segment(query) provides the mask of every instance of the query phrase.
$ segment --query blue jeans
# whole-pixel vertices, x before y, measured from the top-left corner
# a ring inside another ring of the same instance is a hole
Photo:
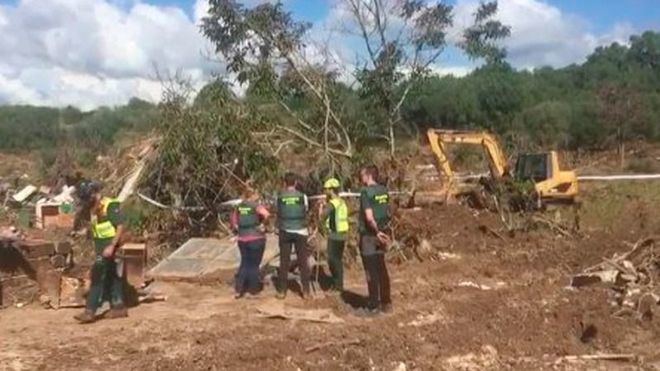
[[[241,258],[240,265],[236,276],[235,285],[235,290],[237,294],[243,294],[247,292],[254,294],[261,290],[262,283],[259,270],[265,248],[265,239],[256,240],[247,242],[238,242]]]

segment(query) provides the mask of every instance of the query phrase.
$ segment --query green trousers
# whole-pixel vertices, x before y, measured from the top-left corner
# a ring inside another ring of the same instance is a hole
[[[96,260],[91,269],[91,286],[87,298],[87,303],[86,307],[88,311],[95,312],[102,304],[105,299],[108,299],[112,308],[120,308],[124,306],[123,297],[123,282],[117,271],[117,264],[114,259],[107,259],[97,255]]]
[[[327,247],[328,263],[331,275],[332,281],[332,288],[339,291],[343,291],[343,253],[345,248],[346,241],[344,240],[327,239]]]

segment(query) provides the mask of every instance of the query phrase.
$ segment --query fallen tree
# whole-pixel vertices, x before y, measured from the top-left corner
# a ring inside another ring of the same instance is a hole
[[[160,106],[161,114],[157,130],[161,138],[156,155],[148,163],[139,188],[141,193],[163,204],[172,206],[171,210],[162,211],[164,216],[155,220],[160,230],[186,230],[195,235],[206,235],[218,227],[218,215],[222,201],[240,197],[242,191],[247,186],[263,189],[270,187],[278,178],[278,165],[275,157],[270,154],[252,133],[262,131],[267,127],[266,121],[256,113],[234,99],[224,86],[220,85],[210,92],[204,104],[189,104],[185,89],[168,89]]]

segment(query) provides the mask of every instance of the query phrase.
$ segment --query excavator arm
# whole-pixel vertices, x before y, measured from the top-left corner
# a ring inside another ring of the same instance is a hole
[[[446,147],[446,143],[478,145],[482,146],[486,155],[492,177],[498,179],[509,175],[509,169],[506,156],[504,154],[498,141],[493,135],[486,132],[477,132],[429,129],[427,133],[428,140],[436,158],[439,170],[449,179],[455,179],[455,174],[449,160]]]

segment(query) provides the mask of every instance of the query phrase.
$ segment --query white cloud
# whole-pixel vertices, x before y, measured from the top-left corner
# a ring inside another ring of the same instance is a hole
[[[580,63],[598,46],[608,44],[615,41],[625,43],[630,35],[635,31],[632,26],[624,24],[615,25],[611,31],[600,35],[590,31],[590,25],[586,20],[574,15],[566,13],[542,0],[500,0],[497,18],[506,24],[511,26],[511,36],[504,43],[508,50],[509,60],[514,66],[521,68],[530,68],[548,65],[555,67],[560,67],[573,63]],[[475,0],[458,0],[455,11],[455,25],[452,35],[455,40],[459,35],[459,30],[470,24],[472,20],[472,16],[479,2]]]
[[[41,105],[62,106],[73,104],[84,109],[92,109],[100,104],[107,105],[117,105],[125,103],[131,96],[137,96],[150,101],[159,101],[161,90],[159,82],[146,78],[128,78],[124,79],[112,78],[104,78],[84,73],[79,73],[57,67],[44,69],[36,68],[23,69],[16,78],[8,79],[0,75],[0,101]]]
[[[209,1],[207,0],[196,0],[194,5],[193,8],[193,13],[194,19],[196,23],[199,23],[201,19],[208,15],[209,7]]]
[[[512,35],[503,42],[507,49],[509,63],[518,68],[531,68],[543,66],[563,67],[569,64],[582,62],[596,47],[614,42],[625,43],[635,30],[630,24],[616,24],[609,31],[599,34],[590,30],[591,26],[587,20],[565,12],[543,0],[499,0],[499,11],[495,17],[511,27]],[[332,9],[326,19],[320,25],[315,25],[313,32],[318,39],[334,32],[335,37],[332,44],[336,53],[348,66],[355,65],[356,61],[364,60],[367,52],[361,38],[355,34],[357,27],[352,21],[352,16],[341,1],[334,0]],[[447,39],[450,44],[457,44],[462,38],[462,33],[465,28],[472,24],[475,12],[481,0],[457,0],[454,10],[454,24],[448,31]],[[468,63],[462,58],[442,58],[433,68],[437,72],[449,71],[458,76],[473,69],[476,63]],[[394,34],[400,22],[396,15],[391,15],[390,23],[394,24]],[[456,48],[449,48],[446,55],[455,54]],[[346,29],[353,30],[353,34],[345,33]]]
[[[151,5],[139,0],[20,0],[13,5],[0,5],[0,103],[28,103],[50,105],[77,105],[87,108],[103,105],[121,104],[136,96],[156,102],[160,95],[159,84],[154,77],[154,64],[171,74],[177,69],[192,77],[200,84],[208,80],[213,72],[224,72],[221,65],[211,62],[205,57],[212,49],[199,31],[199,22],[208,12],[208,0],[191,1],[191,9]],[[543,0],[500,0],[498,18],[512,27],[512,36],[505,41],[511,63],[520,69],[550,65],[556,67],[582,62],[595,47],[615,42],[625,43],[635,30],[630,24],[620,23],[605,32],[593,32],[587,20],[564,12]],[[353,69],[365,55],[362,40],[340,32],[348,17],[345,10],[333,6],[326,19],[314,25],[307,48],[308,58],[314,62],[334,64],[334,68],[345,82],[351,82]],[[455,25],[448,36],[452,42],[459,39],[461,29],[470,23],[479,0],[457,0],[455,11]],[[462,61],[443,57],[442,62],[433,68],[438,72],[461,76],[469,71],[473,65],[462,66]],[[246,5],[251,6],[275,0],[248,0]]]
[[[447,66],[441,65],[443,66],[433,66],[432,71],[440,76],[445,76],[450,75],[456,77],[462,77],[472,72],[473,68],[469,66]]]
[[[132,0],[21,0],[16,5],[0,6],[0,103],[28,103],[52,105],[76,104],[88,108],[100,105],[120,104],[135,96],[157,102],[160,95],[154,68],[172,73],[176,70],[202,81],[218,68],[203,55],[210,49],[194,21],[181,8],[150,5]]]

